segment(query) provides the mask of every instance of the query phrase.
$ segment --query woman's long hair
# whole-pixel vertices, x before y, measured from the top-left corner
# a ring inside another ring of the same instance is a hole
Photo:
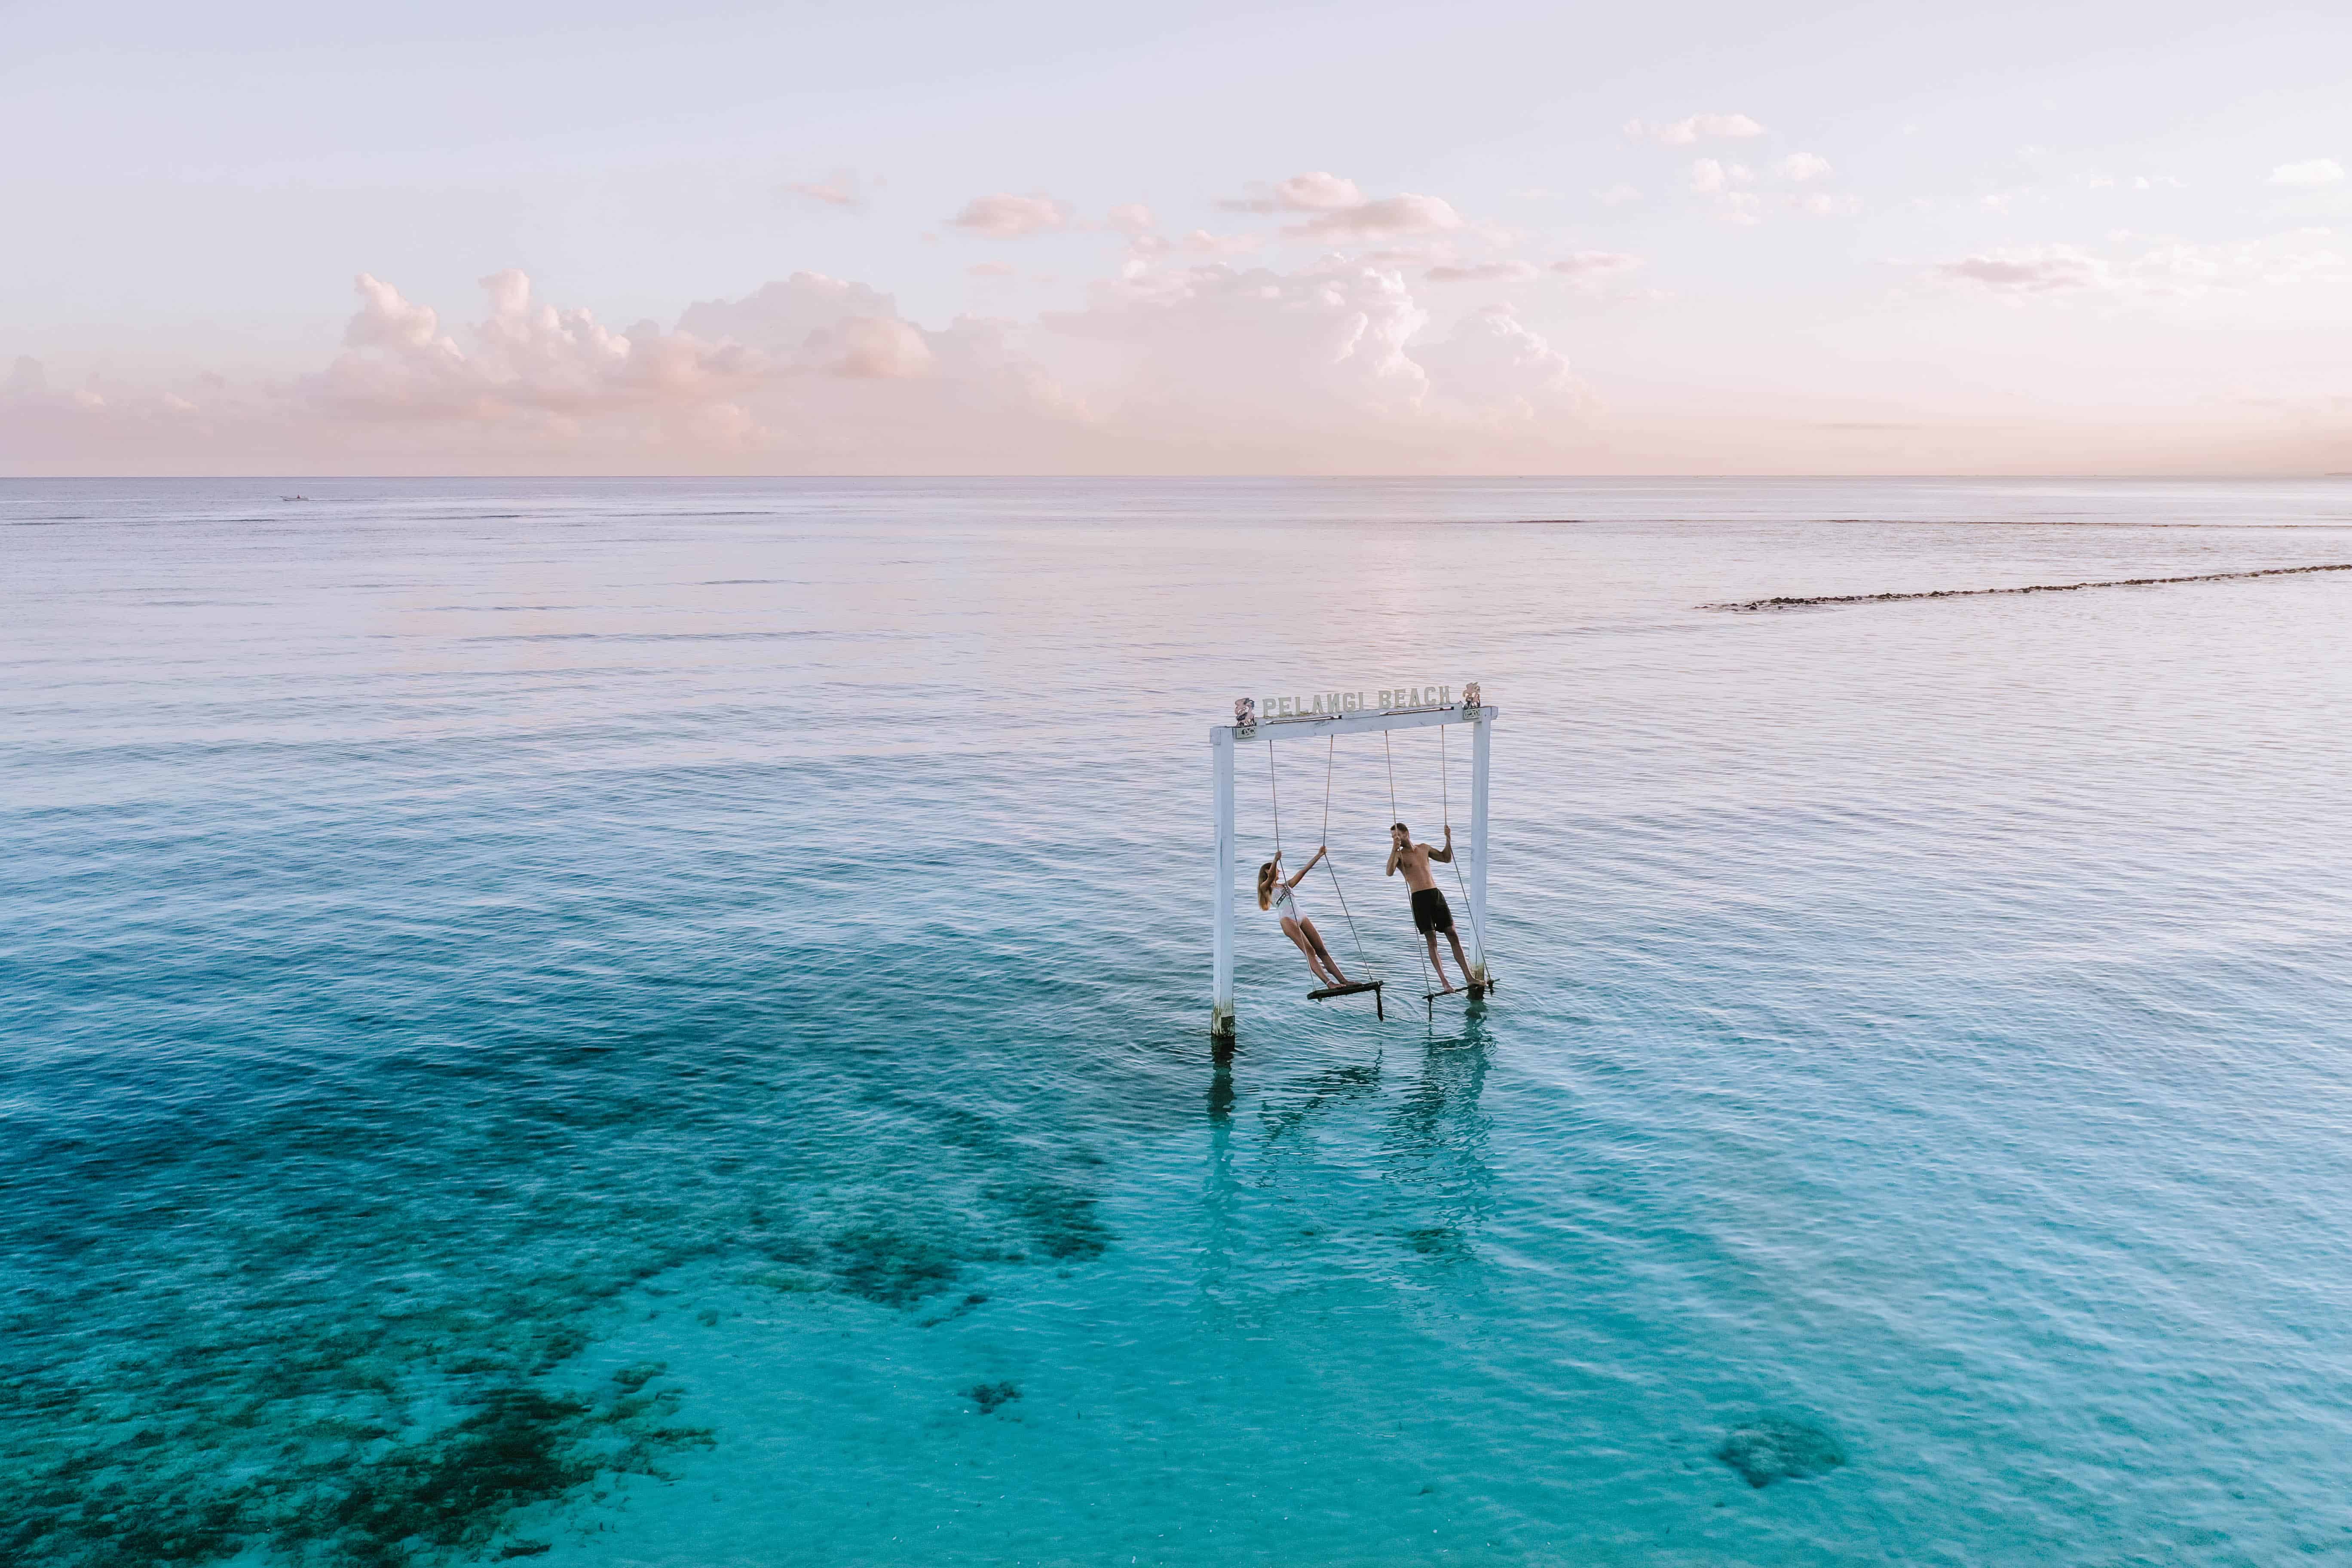
[[[1262,911],[1270,909],[1270,892],[1276,875],[1276,862],[1270,860],[1262,864],[1258,873],[1256,886],[1258,905]]]

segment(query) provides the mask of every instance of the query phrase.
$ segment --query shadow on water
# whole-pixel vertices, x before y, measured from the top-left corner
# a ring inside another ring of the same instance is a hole
[[[1381,1059],[1376,1056],[1372,1062],[1328,1068],[1307,1076],[1294,1088],[1267,1090],[1268,1104],[1261,1109],[1261,1121],[1269,1145],[1292,1138],[1339,1107],[1376,1095],[1381,1088]],[[1279,1097],[1283,1103],[1272,1103]]]
[[[1495,1176],[1489,1159],[1491,1120],[1480,1104],[1493,1058],[1492,1037],[1483,1007],[1473,1006],[1450,1033],[1429,1035],[1422,1045],[1419,1070],[1407,1080],[1385,1070],[1386,1054],[1276,1079],[1255,1092],[1255,1119],[1244,1119],[1235,1047],[1215,1047],[1203,1100],[1208,1132],[1202,1198],[1202,1291],[1219,1300],[1275,1240],[1252,1202],[1308,1203],[1328,1218],[1294,1233],[1305,1238],[1327,1230],[1355,1235],[1384,1252],[1400,1241],[1409,1256],[1442,1262],[1472,1258],[1475,1239],[1495,1207]],[[1370,1214],[1341,1214],[1353,1201],[1328,1184],[1334,1173],[1359,1163],[1357,1151],[1367,1156],[1388,1194]]]
[[[1483,1006],[1474,1004],[1454,1034],[1431,1037],[1424,1047],[1421,1071],[1386,1121],[1380,1153],[1386,1178],[1408,1194],[1423,1214],[1405,1230],[1404,1238],[1414,1253],[1437,1258],[1467,1257],[1473,1237],[1492,1210],[1495,1176],[1487,1159],[1492,1121],[1480,1103],[1492,1058],[1491,1038]]]

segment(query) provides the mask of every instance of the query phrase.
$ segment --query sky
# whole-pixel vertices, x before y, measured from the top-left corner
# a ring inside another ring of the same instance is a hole
[[[2093,4],[1224,5],[747,4],[412,0],[397,7],[0,1],[0,474],[1818,474],[2317,473],[2352,469],[2352,5]]]

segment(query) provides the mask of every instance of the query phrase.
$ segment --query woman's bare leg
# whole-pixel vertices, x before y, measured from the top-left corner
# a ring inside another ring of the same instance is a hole
[[[1324,970],[1314,945],[1302,931],[1298,921],[1286,916],[1282,923],[1285,933],[1290,937],[1305,957],[1318,982],[1325,985],[1334,984]]]
[[[1305,920],[1300,922],[1306,935],[1312,942],[1326,970],[1336,978],[1337,984],[1351,984],[1344,974],[1321,936],[1318,930],[1311,920]]]

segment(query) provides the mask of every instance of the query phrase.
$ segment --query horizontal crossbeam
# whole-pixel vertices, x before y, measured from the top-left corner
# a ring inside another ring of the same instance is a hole
[[[1480,708],[1458,705],[1444,708],[1296,716],[1263,720],[1247,729],[1231,725],[1212,726],[1212,739],[1227,734],[1239,742],[1293,740],[1473,722],[1482,718],[1491,721],[1498,715],[1498,708],[1490,705]]]

